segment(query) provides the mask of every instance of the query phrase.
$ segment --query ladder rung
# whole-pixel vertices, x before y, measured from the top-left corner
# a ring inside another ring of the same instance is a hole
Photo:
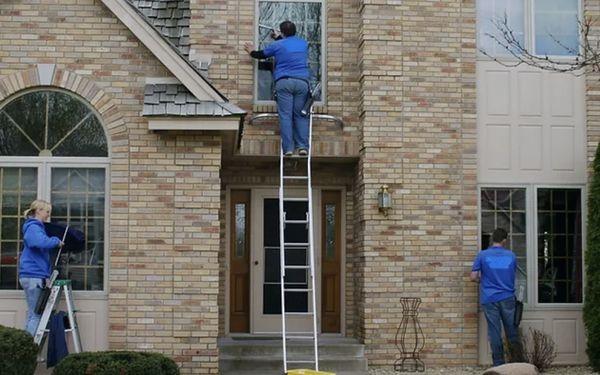
[[[308,198],[283,198],[284,202],[308,202]]]
[[[310,265],[285,265],[284,267],[287,269],[310,269]]]
[[[286,334],[286,339],[306,340],[312,340],[315,338],[312,336],[287,336]]]
[[[284,220],[284,223],[287,224],[308,224],[308,220]]]
[[[313,360],[287,360],[287,363],[315,363],[315,361]]]
[[[285,248],[290,247],[308,247],[309,245],[309,243],[299,243],[291,242],[289,243],[284,243],[284,246]]]
[[[294,180],[292,179],[304,180],[308,179],[308,176],[293,176],[289,175],[287,176],[283,176],[284,179],[289,179],[287,180],[291,179]]]
[[[313,315],[313,312],[285,312],[286,315],[291,315],[306,316]]]
[[[311,289],[288,289],[284,288],[284,292],[310,292],[313,290]]]

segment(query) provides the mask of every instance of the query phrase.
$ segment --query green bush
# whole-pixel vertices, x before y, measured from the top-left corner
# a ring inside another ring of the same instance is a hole
[[[587,247],[585,256],[586,270],[586,274],[585,297],[583,314],[587,337],[587,353],[591,367],[596,371],[600,371],[600,148],[598,146],[593,166],[593,174],[589,189],[588,205],[587,242]]]
[[[69,355],[58,364],[53,371],[53,375],[158,375],[175,375],[179,374],[179,369],[173,360],[159,353],[155,353],[124,351],[107,351],[103,352],[88,352]]]
[[[0,372],[4,375],[27,375],[34,374],[36,368],[38,347],[33,341],[33,337],[23,330],[2,326],[0,324]]]

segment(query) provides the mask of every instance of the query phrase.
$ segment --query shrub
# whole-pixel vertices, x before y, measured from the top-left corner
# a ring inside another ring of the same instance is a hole
[[[551,336],[539,330],[533,328],[529,328],[528,334],[520,334],[521,341],[519,345],[513,346],[507,345],[507,350],[504,351],[507,353],[507,362],[527,362],[537,367],[540,372],[543,372],[551,366],[557,354],[555,348],[555,344]]]
[[[3,375],[27,375],[34,374],[37,363],[38,346],[33,341],[33,337],[23,330],[1,326],[0,324],[0,368]]]
[[[104,352],[88,352],[69,355],[58,364],[53,371],[53,375],[163,375],[179,375],[179,369],[173,360],[161,354],[156,353],[125,351],[106,351]]]
[[[587,245],[585,257],[586,268],[585,295],[583,314],[587,337],[587,353],[591,367],[596,371],[600,371],[600,148],[598,146],[593,166],[593,174],[589,189],[588,204]]]

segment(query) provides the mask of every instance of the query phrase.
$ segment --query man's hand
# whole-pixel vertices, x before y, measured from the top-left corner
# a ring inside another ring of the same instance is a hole
[[[480,272],[478,271],[472,271],[470,274],[470,278],[472,282],[479,282],[480,280]]]
[[[272,30],[270,37],[274,40],[278,40],[282,38],[282,34],[276,30]]]
[[[249,54],[254,50],[254,46],[253,43],[249,42],[245,42],[244,45],[244,50]]]

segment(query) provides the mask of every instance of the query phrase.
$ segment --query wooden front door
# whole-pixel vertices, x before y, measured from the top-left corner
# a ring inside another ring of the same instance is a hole
[[[337,333],[341,332],[341,236],[342,231],[341,220],[341,191],[323,191],[321,199],[321,287],[322,292],[321,305],[321,328],[323,333]]]
[[[250,216],[250,210],[251,194],[250,190],[232,190],[231,195],[229,236],[230,244],[230,331],[237,333],[248,333],[250,329]]]

